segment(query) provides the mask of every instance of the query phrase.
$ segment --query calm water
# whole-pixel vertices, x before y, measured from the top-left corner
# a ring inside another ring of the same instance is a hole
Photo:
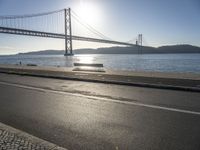
[[[21,60],[22,64],[27,64],[29,64],[27,63],[36,64],[42,66],[61,66],[72,67],[74,62],[89,63],[103,63],[105,68],[108,68],[116,70],[128,70],[147,71],[170,72],[189,72],[200,73],[200,54],[154,54],[132,55],[118,55],[120,54],[112,55],[96,55],[92,54],[94,55],[76,55],[72,57],[67,57],[60,55],[28,55],[4,56],[0,56],[0,64],[16,64],[20,62]]]

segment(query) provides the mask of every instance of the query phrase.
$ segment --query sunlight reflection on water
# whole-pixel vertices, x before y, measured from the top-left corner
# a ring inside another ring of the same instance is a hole
[[[94,63],[94,56],[90,55],[83,55],[85,56],[78,57],[78,62],[81,63],[86,64],[90,64]]]

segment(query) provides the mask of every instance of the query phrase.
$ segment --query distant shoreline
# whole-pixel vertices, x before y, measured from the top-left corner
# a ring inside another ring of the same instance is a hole
[[[158,55],[162,54],[166,55],[171,54],[200,54],[200,52],[195,52],[197,53],[142,53],[138,54],[128,53],[130,54],[126,53],[105,53],[107,54],[101,53],[103,54],[99,53],[98,54],[96,53],[91,53],[93,54],[85,53],[80,53],[82,54],[78,53],[75,53],[75,55]],[[29,56],[34,55],[32,56],[36,55],[34,56],[39,55],[45,55],[43,56],[48,55],[64,55],[64,53],[60,54],[14,54],[17,55],[31,55]],[[14,56],[12,55],[0,55],[1,56]]]
[[[73,53],[76,54],[200,54],[200,47],[189,45],[173,45],[169,46],[162,46],[157,48],[153,47],[144,46],[140,47],[136,46],[130,47],[110,47],[106,48],[90,49],[79,49],[73,50]],[[15,55],[62,55],[66,52],[63,50],[41,50],[39,51],[34,51],[23,53],[19,53]],[[3,56],[10,56],[8,55],[0,55]]]

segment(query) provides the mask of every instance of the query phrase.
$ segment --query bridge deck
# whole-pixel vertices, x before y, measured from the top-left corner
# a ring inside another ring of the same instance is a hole
[[[65,34],[61,34],[55,33],[45,32],[29,30],[13,28],[1,27],[0,28],[0,33],[10,34],[23,35],[30,36],[34,36],[50,38],[54,38],[65,39]],[[72,36],[72,40],[84,41],[93,42],[103,43],[112,44],[122,45],[131,46],[136,46],[133,44],[122,42],[109,40],[101,39],[87,37],[77,36]]]

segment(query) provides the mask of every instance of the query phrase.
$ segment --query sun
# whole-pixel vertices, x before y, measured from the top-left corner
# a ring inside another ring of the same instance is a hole
[[[77,11],[78,16],[82,19],[87,23],[90,25],[94,25],[99,23],[100,19],[100,11],[97,4],[95,4],[95,2],[83,0],[80,0],[80,1]]]

